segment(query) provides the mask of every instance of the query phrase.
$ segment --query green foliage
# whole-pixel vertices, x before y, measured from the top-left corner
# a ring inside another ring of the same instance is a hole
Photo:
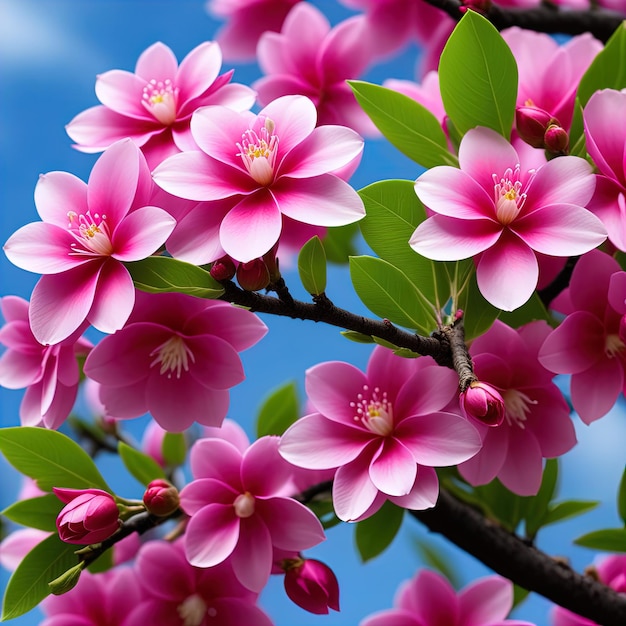
[[[129,270],[136,288],[151,293],[160,293],[173,292],[182,293],[202,298],[213,299],[217,298],[224,293],[223,287],[206,271],[195,265],[168,257],[160,256],[152,256],[140,261],[126,262],[125,266]]]
[[[57,535],[53,534],[41,542],[28,553],[14,572],[9,580],[3,602],[2,613],[2,622],[24,614],[39,604],[51,591],[48,583],[55,580],[73,567],[77,565],[77,556],[73,553],[78,547],[62,542]]]
[[[509,139],[514,117],[517,92],[518,75],[516,62],[511,51],[500,35],[487,19],[473,11],[467,11],[458,23],[445,46],[440,58],[439,75],[441,94],[445,109],[461,136],[476,126],[489,127]]]
[[[65,505],[53,494],[46,495],[18,501],[5,509],[1,514],[17,524],[30,527],[49,532],[57,532],[56,523],[56,519],[60,511]]]
[[[456,157],[448,149],[447,140],[440,123],[431,112],[414,100],[396,91],[362,81],[348,81],[359,104],[389,142],[404,154],[425,168],[446,164],[456,166],[458,162]]]
[[[91,457],[75,442],[60,432],[43,428],[21,426],[0,429],[0,450],[11,465],[21,473],[34,479],[42,491],[51,491],[53,487],[58,487],[79,489],[96,488],[112,492],[100,473]]]
[[[392,542],[400,528],[403,520],[404,510],[387,500],[381,508],[372,516],[356,524],[355,539],[357,548],[362,561],[366,562],[382,553]]]
[[[298,268],[300,279],[306,291],[313,295],[319,295],[325,292],[327,276],[326,275],[326,257],[323,245],[319,237],[315,236],[307,241],[301,249],[298,258]]]
[[[617,529],[606,529],[590,532],[576,539],[574,543],[580,546],[590,548],[596,550],[620,553],[626,553],[626,528],[619,528]]]
[[[347,264],[349,256],[358,253],[354,243],[355,238],[358,232],[358,223],[355,222],[341,227],[331,227],[327,228],[326,234],[323,239],[323,243],[327,259],[330,262],[340,264]]]
[[[288,427],[298,419],[299,415],[299,402],[296,384],[294,381],[289,381],[272,391],[269,395],[265,397],[259,409],[257,416],[257,425],[256,432],[257,438],[267,435],[282,435]]]
[[[617,508],[619,516],[623,521],[626,526],[626,465],[619,484],[617,498]]]
[[[439,572],[445,576],[456,589],[460,586],[460,577],[454,566],[454,564],[443,552],[427,541],[415,538],[414,545],[419,555],[420,559],[426,566]]]
[[[123,442],[119,442],[118,447],[118,453],[121,459],[129,473],[145,486],[155,479],[165,479],[166,477],[160,465],[151,457]]]
[[[174,433],[166,432],[163,439],[162,448],[163,457],[167,466],[172,467],[177,467],[185,463],[187,452],[187,443],[184,433]]]
[[[353,342],[358,343],[369,344],[374,343],[374,339],[369,335],[363,334],[356,331],[340,331],[341,336],[342,335]]]

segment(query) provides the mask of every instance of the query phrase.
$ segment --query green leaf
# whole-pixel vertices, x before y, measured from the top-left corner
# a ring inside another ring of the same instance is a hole
[[[151,457],[123,442],[119,442],[118,447],[118,452],[121,459],[129,473],[145,486],[155,479],[165,479],[166,477],[163,470],[159,464]]]
[[[523,305],[515,310],[510,312],[502,311],[499,315],[499,319],[511,327],[516,328],[535,320],[543,320],[549,322],[553,321],[538,294],[534,292],[530,299]]]
[[[528,499],[528,505],[525,518],[525,526],[526,534],[529,539],[534,539],[539,529],[544,525],[550,502],[554,496],[558,478],[558,459],[548,459],[546,463],[543,473],[541,485],[537,494]]]
[[[327,259],[330,262],[340,264],[347,264],[349,256],[357,254],[357,250],[354,244],[354,240],[358,230],[358,222],[339,227],[328,227],[323,240],[324,247]]]
[[[608,529],[593,531],[578,538],[573,542],[577,545],[597,550],[613,552],[626,552],[626,528],[621,528],[617,529]]]
[[[306,291],[313,295],[319,295],[325,292],[327,276],[326,275],[326,257],[323,244],[317,235],[307,241],[301,249],[298,258],[298,268],[300,279]]]
[[[584,108],[593,94],[600,89],[610,88],[620,90],[626,87],[626,22],[623,22],[613,34],[604,47],[596,56],[581,79],[577,92],[580,105]]]
[[[181,466],[186,460],[187,448],[187,443],[184,433],[173,433],[167,432],[164,436],[162,444],[162,452],[166,465],[173,467]]]
[[[105,551],[93,561],[89,565],[87,568],[91,574],[95,574],[107,571],[115,566],[114,559],[114,551],[112,547]]]
[[[65,505],[53,494],[46,495],[18,501],[5,509],[1,514],[16,523],[26,526],[49,532],[57,532],[56,523],[56,519],[60,511]]]
[[[369,344],[374,343],[374,339],[369,335],[363,334],[356,331],[341,331],[340,334],[352,341],[358,343]]]
[[[578,156],[585,159],[587,156],[582,110],[579,98],[577,97],[575,101],[572,121],[569,135],[570,139],[569,154],[572,156]]]
[[[543,523],[543,526],[548,525],[583,514],[597,507],[600,502],[597,501],[566,500],[550,506],[548,513]]]
[[[429,168],[443,164],[458,166],[458,160],[448,149],[447,140],[440,123],[432,113],[419,103],[405,95],[390,89],[362,81],[348,81],[359,104],[389,142],[404,154],[424,167]]]
[[[438,571],[446,577],[455,588],[460,586],[460,579],[458,573],[455,569],[453,561],[446,556],[441,550],[424,540],[415,538],[414,544],[419,554],[420,560],[427,566]]]
[[[468,10],[458,23],[448,40],[440,57],[439,74],[441,94],[446,112],[462,135],[470,129],[479,126],[491,128],[508,140],[511,132],[516,104],[518,72],[513,54],[498,32],[488,20],[476,12]]]
[[[282,435],[288,427],[298,419],[299,415],[299,403],[296,382],[290,381],[273,390],[269,395],[265,397],[262,403],[257,416],[257,438],[267,435]]]
[[[367,256],[350,257],[350,272],[353,285],[359,297],[368,308],[376,315],[406,328],[415,329],[428,334],[437,327],[437,323],[433,306],[410,281],[402,271],[383,259]]]
[[[507,529],[514,532],[525,515],[526,503],[526,499],[508,490],[498,479],[494,479],[489,484],[477,487],[474,490],[475,495],[479,497],[480,504]]]
[[[626,465],[619,484],[617,498],[617,507],[618,513],[621,518],[626,525]]]
[[[461,294],[457,300],[457,305],[464,313],[463,321],[464,323],[465,339],[468,341],[486,332],[502,312],[485,300],[478,287],[475,272],[473,268],[473,261],[470,260],[470,267],[464,270],[470,269],[471,274],[465,282],[465,287],[461,290]]]
[[[206,271],[195,265],[168,257],[160,256],[153,256],[139,261],[123,263],[131,274],[135,285],[140,290],[152,293],[175,292],[182,293],[202,298],[213,299],[217,298],[224,293],[224,288]]]
[[[62,542],[57,535],[53,534],[41,542],[28,553],[14,572],[9,580],[3,602],[2,615],[2,622],[24,614],[39,604],[51,592],[48,583],[56,579],[76,565],[78,560],[74,552],[77,546]]]
[[[324,529],[326,530],[339,524],[342,521],[336,516],[331,498],[324,498],[318,500],[316,499],[307,503],[307,507],[313,511],[320,521]]]
[[[404,510],[387,500],[381,508],[372,516],[356,524],[355,538],[358,551],[363,562],[366,562],[382,553],[392,542],[401,526],[403,518]]]
[[[42,491],[51,491],[53,487],[73,488],[77,489],[96,488],[111,492],[92,459],[78,444],[60,432],[43,428],[22,426],[0,429],[0,450],[11,465],[21,473],[34,479]]]

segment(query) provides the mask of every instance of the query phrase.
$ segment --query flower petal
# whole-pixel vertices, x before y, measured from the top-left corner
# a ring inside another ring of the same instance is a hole
[[[587,370],[573,375],[571,381],[571,400],[574,408],[584,423],[589,424],[603,416],[611,410],[623,389],[624,379],[624,372],[623,365],[617,357],[611,359],[604,357]]]
[[[53,224],[67,231],[68,221],[67,211],[74,211],[82,214],[87,208],[87,184],[72,174],[60,171],[40,175],[35,190],[35,202],[38,213],[44,222]]]
[[[133,211],[124,218],[115,230],[112,237],[114,250],[113,257],[121,261],[138,261],[146,258],[155,252],[166,240],[173,230],[176,224],[175,219],[162,209],[151,206],[146,206]]]
[[[383,439],[382,445],[374,456],[369,468],[370,478],[378,490],[390,496],[401,496],[409,493],[415,481],[417,473],[417,464],[411,452],[394,436]]]
[[[221,439],[213,438],[207,438],[196,441],[191,450],[190,463],[192,473],[195,478],[215,478],[237,489],[241,489],[240,471],[242,455],[234,445]]]
[[[218,76],[222,62],[222,55],[219,45],[213,41],[202,43],[192,50],[182,61],[178,68],[174,83],[180,90],[178,107],[180,111],[192,99],[200,96],[209,89]]]
[[[541,449],[534,434],[528,429],[520,429],[515,426],[510,428],[508,450],[503,464],[497,475],[504,486],[515,493],[522,496],[529,496],[536,495],[540,486],[543,472]]]
[[[140,120],[150,119],[151,116],[142,105],[143,90],[147,81],[127,71],[121,70],[111,70],[97,76],[95,88],[96,95],[101,103],[113,111],[124,116]]]
[[[400,507],[412,510],[422,510],[434,507],[437,501],[439,493],[439,482],[436,472],[433,468],[419,465],[416,479],[411,490],[407,495],[401,496],[388,496],[389,500]]]
[[[369,476],[369,465],[371,461],[371,454],[366,452],[354,460],[340,467],[335,474],[332,493],[335,512],[340,519],[347,522],[356,520],[369,509],[379,492]]]
[[[513,586],[510,581],[499,576],[489,576],[470,583],[458,595],[459,611],[468,625],[488,624],[502,620],[506,618],[513,605]]]
[[[243,586],[259,594],[267,583],[271,572],[273,560],[273,550],[269,531],[263,520],[257,514],[240,520],[240,527],[239,540],[232,554],[231,561],[234,573]]]

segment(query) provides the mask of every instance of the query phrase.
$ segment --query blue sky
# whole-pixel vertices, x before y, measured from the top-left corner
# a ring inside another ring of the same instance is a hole
[[[37,220],[32,194],[39,174],[55,170],[68,171],[86,180],[96,157],[74,151],[63,127],[79,112],[98,103],[93,90],[96,74],[112,69],[132,70],[138,56],[146,47],[159,40],[170,46],[180,60],[199,43],[212,39],[219,24],[210,18],[200,0],[3,0],[0,24],[0,62],[2,66],[2,96],[0,100],[0,239],[4,242],[20,225]],[[334,569],[340,581],[342,611],[326,617],[313,616],[294,606],[284,595],[281,580],[275,578],[260,600],[278,626],[325,624],[329,626],[355,625],[370,612],[389,607],[398,584],[413,575],[421,564],[414,545],[417,540],[433,542],[455,566],[462,584],[489,572],[470,557],[456,551],[436,536],[430,536],[415,522],[409,519],[387,553],[362,566],[354,550],[354,528],[346,523],[329,531],[327,541],[308,555],[325,561]],[[614,497],[625,458],[626,424],[622,403],[611,414],[588,428],[576,420],[580,444],[564,458],[562,497],[602,500],[603,504],[585,517],[540,532],[539,545],[554,555],[572,555],[575,567],[582,568],[596,556],[591,551],[569,546],[573,538],[594,528],[618,526]],[[255,413],[264,394],[288,380],[296,380],[301,390],[305,369],[321,361],[339,359],[364,367],[371,349],[342,339],[337,330],[306,322],[264,319],[271,331],[263,342],[242,355],[248,379],[232,391],[229,416],[239,421],[251,435]],[[367,144],[363,161],[351,183],[357,188],[383,178],[415,179],[420,169],[381,140]],[[14,294],[28,299],[37,276],[16,269],[0,254],[0,296]],[[365,311],[352,294],[346,271],[334,268],[329,275],[328,295],[340,306]],[[412,78],[416,51],[412,48],[397,61],[374,69],[366,78],[379,84],[385,77]],[[0,389],[0,426],[17,425],[21,392]],[[127,484],[114,461],[106,458],[103,471],[113,487],[119,486],[121,496],[141,497],[141,487]],[[19,477],[0,459],[1,484],[0,507],[11,502],[19,486]],[[532,597],[516,615],[546,625],[548,602]],[[235,82],[250,82],[260,75],[256,67],[224,64],[223,71],[235,67]],[[334,23],[349,13],[332,1],[315,2]],[[42,615],[37,610],[11,623],[22,626],[38,624]],[[297,275],[287,271],[286,280],[296,295],[303,296]],[[137,437],[144,422],[134,421],[128,424]],[[4,589],[8,575],[0,571],[0,588]]]

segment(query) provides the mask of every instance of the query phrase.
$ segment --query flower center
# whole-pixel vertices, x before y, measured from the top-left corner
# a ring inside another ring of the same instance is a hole
[[[255,510],[255,500],[254,496],[247,492],[246,493],[238,495],[233,504],[235,511],[236,515],[241,518],[245,518],[249,517],[253,515]]]
[[[520,166],[518,163],[514,169],[508,168],[504,173],[503,177],[499,179],[496,174],[492,174],[492,178],[494,183],[494,198],[497,220],[504,226],[506,226],[515,220],[522,208],[528,194],[521,192],[522,184],[519,179],[520,175]]]
[[[525,424],[527,416],[531,409],[529,405],[536,405],[538,401],[529,399],[529,396],[518,390],[514,389],[509,389],[502,393],[505,404],[505,418],[509,426],[517,426],[522,429],[525,429]]]
[[[84,214],[78,214],[72,210],[67,213],[68,221],[68,229],[78,243],[71,243],[72,253],[76,254],[87,255],[110,256],[113,251],[109,228],[106,222],[106,215],[101,216],[96,213],[92,216],[89,210]]]
[[[605,343],[605,353],[608,358],[613,358],[623,351],[626,346],[617,334],[610,334],[606,336]]]
[[[193,594],[185,599],[177,608],[177,611],[180,617],[183,622],[183,626],[199,626],[203,623],[204,619],[207,614],[207,606],[203,599],[197,594]]]
[[[143,89],[142,99],[141,103],[147,111],[153,115],[158,121],[167,126],[171,125],[176,119],[178,97],[180,88],[174,87],[171,80],[159,81],[152,79]]]
[[[172,377],[173,372],[176,372],[176,377],[180,379],[182,371],[189,371],[189,361],[195,363],[195,358],[191,350],[180,336],[174,335],[154,349],[148,356],[156,358],[151,362],[150,367],[161,364],[159,374],[167,373],[168,378]]]
[[[350,402],[350,407],[355,410],[354,421],[363,423],[371,432],[384,437],[391,434],[394,428],[393,417],[393,408],[391,403],[387,397],[387,392],[381,392],[379,387],[375,387],[371,393],[368,385],[363,385],[363,393],[357,394],[357,401]]]
[[[251,128],[243,133],[241,143],[236,144],[239,150],[236,156],[240,156],[247,170],[255,181],[264,186],[269,184],[273,181],[275,164],[278,148],[278,136],[272,134],[275,127],[274,122],[267,117],[258,133]]]

